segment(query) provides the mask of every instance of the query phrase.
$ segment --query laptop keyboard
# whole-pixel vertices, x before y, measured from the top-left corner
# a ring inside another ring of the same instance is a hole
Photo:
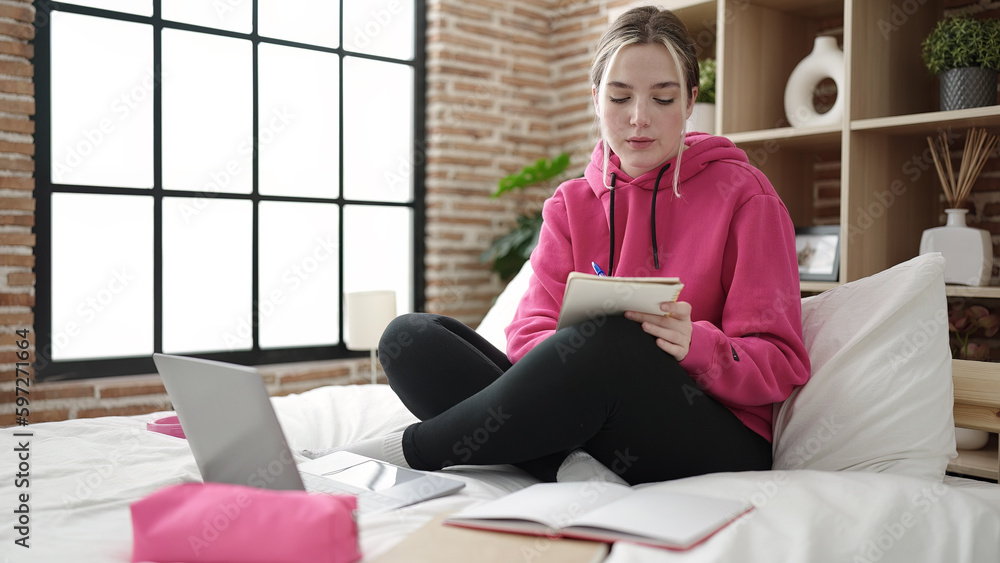
[[[301,475],[303,483],[307,491],[316,493],[349,495],[356,496],[358,500],[358,512],[364,514],[380,512],[396,508],[400,506],[399,500],[377,494],[370,491],[357,492],[356,490],[346,488],[331,480],[318,475],[302,472]]]

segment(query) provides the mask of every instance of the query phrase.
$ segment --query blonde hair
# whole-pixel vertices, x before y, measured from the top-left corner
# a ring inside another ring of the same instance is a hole
[[[652,6],[644,6],[627,11],[616,19],[601,38],[591,69],[591,80],[597,94],[599,124],[603,119],[606,100],[605,90],[608,76],[622,48],[629,45],[662,44],[666,47],[679,73],[682,108],[688,108],[694,88],[699,84],[699,69],[694,42],[683,23],[672,12]],[[681,157],[683,151],[687,125],[685,120],[681,133],[673,179],[673,193],[679,197],[678,187]],[[610,151],[607,140],[602,134],[604,161],[602,171],[602,179],[609,190],[613,188],[607,184]]]

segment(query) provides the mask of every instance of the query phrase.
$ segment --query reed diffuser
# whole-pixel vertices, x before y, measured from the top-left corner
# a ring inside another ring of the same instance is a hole
[[[947,136],[943,131],[935,138],[927,138],[939,180],[947,202],[945,226],[924,230],[919,252],[939,252],[946,258],[945,283],[973,286],[987,286],[992,275],[993,255],[992,239],[989,232],[982,229],[971,228],[966,225],[966,204],[971,190],[983,167],[997,145],[997,136],[988,134],[985,130],[973,128],[968,132],[957,173],[954,168]]]
[[[931,137],[927,137],[936,169],[950,210],[964,207],[973,186],[981,171],[997,144],[998,137],[987,133],[984,129],[977,129],[973,128],[968,133],[957,176],[955,175],[946,133],[941,131],[936,140]]]

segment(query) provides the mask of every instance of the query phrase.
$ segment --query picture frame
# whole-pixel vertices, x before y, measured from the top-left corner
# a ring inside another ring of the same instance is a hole
[[[799,227],[795,229],[795,239],[800,281],[838,281],[839,277],[841,231],[839,225],[829,225],[826,226]]]

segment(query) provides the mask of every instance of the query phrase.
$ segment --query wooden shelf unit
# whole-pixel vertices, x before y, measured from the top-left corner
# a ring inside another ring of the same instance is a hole
[[[787,205],[797,227],[815,225],[813,185],[815,161],[837,159],[841,164],[840,223],[842,227],[840,283],[861,279],[918,255],[922,230],[941,225],[940,190],[925,138],[943,130],[959,138],[971,126],[1000,129],[1000,105],[945,112],[939,111],[937,79],[924,68],[919,45],[945,13],[946,0],[929,0],[913,5],[897,0],[677,0],[665,4],[685,22],[699,46],[699,56],[717,58],[716,133],[730,138],[747,152],[752,162],[766,173]],[[845,112],[840,124],[820,127],[791,127],[784,113],[784,90],[792,70],[812,50],[815,37],[821,33],[836,36],[845,56],[845,74],[837,94],[844,97]]]
[[[815,293],[877,273],[916,256],[923,230],[941,225],[941,193],[926,138],[944,131],[960,142],[969,127],[984,127],[995,134],[1000,128],[1000,105],[944,112],[939,111],[938,80],[924,68],[919,45],[944,15],[948,0],[929,0],[913,3],[894,0],[675,0],[664,4],[683,20],[699,44],[699,58],[717,58],[716,134],[728,137],[746,151],[752,163],[764,171],[786,204],[796,226],[814,226],[816,201],[813,192],[816,161],[840,160],[840,210],[841,240],[839,280],[835,282],[802,282],[803,293]],[[819,127],[791,127],[784,113],[784,90],[793,68],[811,52],[817,34],[834,35],[845,54],[845,74],[836,94],[844,97],[844,117],[838,125]],[[986,389],[1000,389],[1000,364],[955,361],[956,425],[1000,432],[1000,396]],[[963,453],[951,466],[977,477],[1000,479],[1000,462],[994,434],[987,449]],[[947,287],[947,296],[1000,299],[1000,288]]]

